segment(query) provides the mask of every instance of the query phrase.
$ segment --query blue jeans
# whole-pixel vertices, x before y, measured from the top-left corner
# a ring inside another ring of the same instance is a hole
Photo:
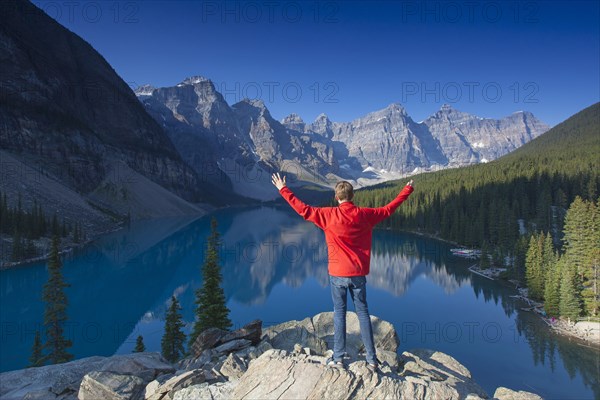
[[[333,303],[334,305],[334,350],[333,359],[336,361],[341,361],[346,351],[346,322],[347,300],[347,292],[349,291],[354,304],[356,313],[358,317],[362,339],[366,352],[366,359],[368,363],[375,364],[377,363],[372,327],[366,297],[366,276],[344,277],[330,276],[330,283]]]

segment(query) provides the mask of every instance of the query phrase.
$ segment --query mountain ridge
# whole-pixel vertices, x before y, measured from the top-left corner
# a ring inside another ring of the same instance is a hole
[[[275,119],[262,99],[244,99],[230,106],[219,93],[210,79],[202,76],[192,76],[173,86],[160,88],[144,85],[134,90],[137,96],[157,122],[161,123],[175,143],[186,135],[191,137],[199,135],[216,138],[216,143],[206,145],[210,154],[204,157],[203,163],[213,162],[232,182],[232,189],[243,195],[268,199],[264,192],[270,183],[269,174],[277,170],[294,175],[294,185],[313,184],[328,186],[341,179],[348,180],[360,187],[423,171],[487,162],[511,151],[547,130],[548,126],[527,112],[515,113],[500,119],[483,118],[457,110],[447,104],[422,122],[415,122],[401,104],[396,102],[347,122],[333,122],[323,112],[312,122],[305,122],[299,114],[292,113],[279,120]],[[186,116],[179,118],[186,128],[172,128],[165,122],[173,116],[164,115],[164,106],[173,109],[170,105],[177,103]],[[240,182],[239,176],[226,172],[247,168],[262,177],[251,182]],[[200,160],[197,147],[178,147],[187,161],[191,153]],[[191,121],[202,114],[205,123],[202,128],[195,129]],[[198,94],[193,98],[182,94],[191,88]],[[219,129],[210,125],[210,121],[219,121]],[[171,96],[166,100],[165,93]]]

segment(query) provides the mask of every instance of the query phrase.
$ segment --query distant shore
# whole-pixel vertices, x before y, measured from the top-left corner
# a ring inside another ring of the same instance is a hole
[[[514,280],[505,280],[498,276],[507,269],[499,268],[482,269],[476,264],[468,268],[472,273],[503,283],[511,283],[520,294],[511,297],[519,299],[527,304],[527,307],[521,307],[521,311],[532,312],[541,318],[551,330],[559,334],[581,340],[585,342],[600,345],[600,322],[583,320],[577,321],[570,321],[562,317],[556,318],[547,316],[544,309],[544,303],[533,300],[528,297],[528,292],[527,288],[521,287],[519,282]]]

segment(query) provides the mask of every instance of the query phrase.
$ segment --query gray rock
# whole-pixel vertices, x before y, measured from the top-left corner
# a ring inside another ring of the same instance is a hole
[[[48,393],[47,398],[60,395],[64,397],[71,395],[76,396],[79,390],[80,384],[84,376],[93,371],[111,371],[118,374],[125,373],[141,376],[149,380],[163,373],[171,373],[176,370],[170,365],[166,363],[159,353],[146,352],[112,356],[113,357],[90,357],[77,360],[66,363],[6,372],[0,374],[0,397],[4,400],[23,399],[30,391],[32,396],[43,393]]]
[[[390,367],[391,371],[397,372],[400,364],[400,359],[397,352],[393,352],[388,350],[377,349],[376,354],[377,352],[377,357],[382,364],[386,364]]]
[[[141,378],[131,375],[121,375],[105,371],[93,371],[83,377],[78,395],[78,400],[96,400],[100,399],[107,400],[134,400],[143,399],[143,391],[145,383]]]
[[[371,315],[371,320],[375,345],[376,349],[397,352],[399,344],[399,339],[392,324],[375,316]],[[360,328],[357,315],[353,312],[347,312],[346,319],[346,351],[351,358],[356,360],[362,348],[364,348],[360,333]],[[333,349],[333,337],[334,333],[333,320],[333,312],[327,312],[318,314],[312,318],[312,321],[315,333],[318,337],[326,341],[329,349]]]
[[[487,398],[487,394],[475,383],[461,375],[445,375],[444,381],[432,381],[428,375],[429,369],[423,368],[423,375],[403,378],[394,373],[382,374],[375,373],[368,369],[365,361],[352,362],[347,369],[330,368],[304,355],[293,356],[282,350],[273,349],[266,352],[257,359],[251,362],[247,372],[243,375],[232,393],[232,397],[238,399],[251,399],[255,398],[268,399],[284,398],[303,399],[317,399],[332,398],[339,399],[362,398],[451,399],[462,399],[470,395]],[[437,368],[428,364],[427,367],[435,370]]]
[[[262,334],[262,320],[255,320],[236,330],[228,333],[222,337],[219,341],[219,343],[223,343],[234,340],[241,339],[246,339],[251,341],[252,345],[257,345],[260,341]]]
[[[219,372],[230,380],[239,379],[244,373],[247,369],[246,363],[236,355],[231,352],[220,368]]]
[[[223,344],[215,348],[214,347],[214,352],[218,354],[226,354],[237,351],[244,348],[251,346],[251,341],[246,339],[236,339],[238,340],[233,340]]]
[[[109,358],[99,371],[106,371],[121,375],[133,375],[139,377],[145,382],[149,382],[158,376],[175,372],[175,368],[170,364],[158,353],[134,353]]]
[[[175,392],[184,388],[205,382],[206,378],[204,370],[197,369],[188,371],[172,376],[168,379],[162,381],[160,380],[155,380],[146,385],[144,398],[147,400],[172,400]]]
[[[227,335],[227,331],[217,328],[209,328],[200,333],[192,345],[190,353],[197,357],[201,355],[204,350],[213,348],[220,343],[220,339],[226,335]]]
[[[249,359],[253,359],[257,358],[266,351],[271,349],[274,347],[266,340],[262,340],[259,344],[255,349],[248,354]]]
[[[498,387],[494,393],[494,399],[501,400],[542,400],[542,397],[536,394],[530,392],[522,391],[516,391],[503,387]]]
[[[327,349],[327,343],[316,335],[305,327],[294,323],[285,323],[266,329],[265,335],[273,347],[278,349],[282,349],[290,352],[294,352],[294,347],[297,343],[300,347],[300,348],[307,347],[311,348],[316,354],[323,354]]]
[[[195,385],[178,391],[174,393],[173,400],[227,400],[232,399],[231,393],[236,385],[236,382],[221,382],[209,385],[210,384],[204,383],[199,385]]]
[[[197,357],[192,356],[184,358],[177,363],[177,368],[183,370],[187,370],[198,369],[203,367],[211,361],[214,355],[213,349],[206,349]]]

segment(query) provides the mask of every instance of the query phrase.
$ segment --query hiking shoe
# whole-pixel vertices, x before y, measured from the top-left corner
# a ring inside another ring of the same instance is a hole
[[[375,363],[373,363],[367,362],[367,368],[373,372],[375,372],[379,371],[379,366],[381,362],[376,357],[376,359]]]
[[[379,366],[380,365],[376,364],[367,363],[367,367],[371,372],[375,373],[379,371]]]
[[[341,361],[336,361],[331,357],[327,359],[326,364],[327,366],[332,367],[339,368],[343,368],[344,366],[343,362]]]

